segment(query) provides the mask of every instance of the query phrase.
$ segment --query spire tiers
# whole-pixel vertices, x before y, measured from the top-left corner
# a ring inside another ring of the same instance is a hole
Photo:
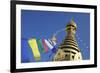
[[[64,61],[77,60],[81,60],[82,58],[81,52],[76,41],[75,36],[76,31],[77,27],[77,26],[73,19],[67,24],[66,29],[67,35],[64,40],[63,42],[62,40],[62,42],[58,48],[58,51],[56,53],[54,57],[54,61]]]

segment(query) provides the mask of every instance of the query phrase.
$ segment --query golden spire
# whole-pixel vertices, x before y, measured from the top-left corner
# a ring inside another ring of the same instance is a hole
[[[67,60],[65,61],[74,60],[81,60],[82,58],[81,53],[75,38],[75,34],[76,32],[77,26],[73,19],[67,24],[66,29],[67,35],[62,43],[58,48],[58,50],[54,57],[54,61],[58,61]]]

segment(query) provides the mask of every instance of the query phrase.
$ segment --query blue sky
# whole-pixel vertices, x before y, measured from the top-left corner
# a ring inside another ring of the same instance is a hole
[[[30,58],[31,61],[34,61],[34,57],[32,57],[32,52],[29,51],[32,51],[28,49],[30,49],[27,42],[27,39],[34,37],[38,39],[42,39],[44,38],[46,39],[51,38],[54,33],[59,30],[63,28],[65,28],[65,27],[69,21],[73,18],[77,25],[77,27],[76,36],[77,34],[79,38],[76,37],[76,39],[78,43],[80,49],[81,49],[83,57],[83,59],[89,59],[90,57],[90,14],[88,13],[84,13],[68,12],[64,12],[48,11],[43,11],[27,10],[21,10],[21,32],[22,42],[21,44],[22,48],[21,46],[22,56],[22,60]],[[55,37],[57,37],[58,45],[60,44],[65,37],[67,35],[65,31],[64,31],[60,33]],[[50,57],[47,56],[51,54],[51,51],[45,54],[41,54],[41,59],[42,57],[41,61],[47,61],[51,60]]]

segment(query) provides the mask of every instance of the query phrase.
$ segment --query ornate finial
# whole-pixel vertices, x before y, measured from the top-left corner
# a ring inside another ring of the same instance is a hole
[[[67,30],[68,30],[72,27],[74,27],[75,31],[77,27],[77,26],[75,22],[74,23],[74,18],[72,18],[70,22],[67,24],[66,29]]]
[[[74,17],[72,17],[71,21],[74,21]]]

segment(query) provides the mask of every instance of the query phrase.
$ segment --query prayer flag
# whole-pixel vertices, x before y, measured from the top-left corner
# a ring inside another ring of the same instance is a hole
[[[40,60],[40,52],[39,52],[37,43],[36,39],[33,38],[33,39],[28,40],[29,46],[31,47],[34,57],[36,61]]]
[[[47,51],[48,53],[48,47],[45,41],[45,39],[42,39],[42,43],[44,47],[46,53]]]
[[[38,49],[39,47],[40,53],[42,52],[43,54],[45,51],[43,46],[42,41],[41,39],[37,39]]]
[[[53,49],[53,47],[49,42],[49,41],[45,39],[45,42],[47,46],[51,49]]]
[[[56,43],[55,42],[50,40],[50,39],[46,40],[45,41],[48,46],[52,51],[54,54],[56,51]]]

